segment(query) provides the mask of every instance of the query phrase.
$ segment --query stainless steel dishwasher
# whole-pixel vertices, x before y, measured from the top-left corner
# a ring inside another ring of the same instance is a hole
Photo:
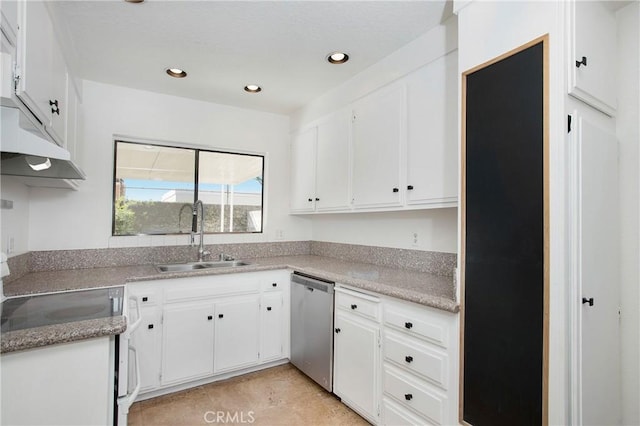
[[[295,272],[291,276],[291,363],[328,391],[332,392],[333,360],[333,323],[334,301],[334,282],[328,281]]]

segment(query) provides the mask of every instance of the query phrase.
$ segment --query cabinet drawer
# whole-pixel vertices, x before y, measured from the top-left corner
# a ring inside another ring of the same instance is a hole
[[[377,298],[363,294],[358,293],[341,288],[335,290],[336,296],[335,303],[337,308],[371,319],[376,320],[379,318],[379,302]]]
[[[395,403],[388,398],[383,398],[383,415],[382,424],[386,426],[404,426],[425,425],[429,426],[434,424],[425,419],[415,415],[408,410]]]
[[[261,283],[261,288],[263,292],[274,291],[279,291],[284,290],[286,285],[289,285],[289,278],[287,275],[286,279],[283,277],[279,277],[273,276],[275,277],[270,277],[265,280]]]
[[[165,302],[196,300],[204,298],[231,295],[253,293],[259,292],[260,286],[260,282],[254,279],[246,280],[236,276],[228,278],[224,281],[218,280],[206,281],[180,286],[174,286],[168,287],[165,291]]]
[[[405,369],[409,372],[419,375],[435,384],[446,391],[449,380],[448,357],[446,354],[434,349],[431,349],[425,345],[412,342],[389,334],[385,332],[384,343],[384,354],[385,360],[391,361]]]
[[[138,299],[141,308],[156,306],[160,303],[160,290],[159,286],[154,287],[149,285],[145,285],[137,286],[134,284],[128,284],[127,291],[130,296],[134,296]],[[129,305],[131,309],[135,309],[133,303]]]
[[[427,307],[422,308],[401,304],[389,304],[385,306],[384,315],[384,319],[385,325],[404,332],[408,335],[425,339],[429,342],[440,346],[446,349],[449,345],[450,325],[442,315]]]
[[[442,424],[445,420],[446,407],[448,402],[446,396],[426,386],[421,384],[389,366],[385,364],[384,369],[384,392],[404,406],[414,410],[436,424]]]

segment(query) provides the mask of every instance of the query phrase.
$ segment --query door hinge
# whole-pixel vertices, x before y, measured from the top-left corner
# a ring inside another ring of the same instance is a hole
[[[17,62],[13,61],[13,89],[14,93],[16,92],[19,84],[20,76],[20,68]]]
[[[570,133],[572,129],[572,116],[570,115],[568,115],[567,126],[567,132]]]

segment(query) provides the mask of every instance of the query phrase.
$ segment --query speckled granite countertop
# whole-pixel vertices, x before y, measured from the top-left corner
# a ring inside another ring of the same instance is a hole
[[[220,269],[214,268],[188,272],[170,273],[159,273],[154,266],[148,265],[51,271],[30,273],[4,286],[5,296],[9,297],[48,292],[120,285],[128,282],[145,281],[192,276],[212,275],[282,269],[291,269],[343,284],[456,313],[460,308],[455,299],[455,291],[452,278],[422,272],[384,267],[363,263],[341,261],[333,258],[311,255],[300,255],[250,259],[251,264],[247,266]],[[117,317],[106,324],[100,323],[100,319],[3,333],[0,343],[1,352],[6,352],[111,334],[118,334],[125,330],[126,324],[123,317]],[[94,324],[85,323],[98,322]]]

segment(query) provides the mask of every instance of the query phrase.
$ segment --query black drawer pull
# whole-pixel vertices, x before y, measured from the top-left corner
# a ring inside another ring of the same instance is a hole
[[[338,333],[342,332],[341,331],[341,329],[339,328],[335,328],[335,332]]]
[[[576,67],[578,68],[582,65],[587,66],[587,58],[584,56],[582,56],[581,61],[577,61],[576,59]]]
[[[224,315],[223,314],[219,314],[218,317],[219,318],[223,318]]]
[[[148,297],[143,297],[142,300],[143,302],[147,302],[148,301]]]
[[[405,328],[410,329],[414,326],[413,325],[411,322],[405,322]]]
[[[210,315],[206,318],[209,320],[212,320],[213,318],[214,317]]]
[[[405,395],[405,400],[409,401],[412,400],[413,397],[412,394],[405,394],[404,397]]]
[[[314,200],[312,198],[308,198],[308,202],[312,202]]]
[[[267,307],[267,311],[271,311],[272,309],[272,307]]]
[[[399,188],[393,188],[392,192],[395,193],[399,192]]]
[[[320,199],[319,198],[315,198],[315,201],[320,201]]]
[[[353,310],[357,309],[357,305],[355,304],[351,304],[351,306],[350,306],[352,310]]]
[[[154,324],[148,324],[148,329],[153,329],[154,328]]]
[[[277,287],[277,283],[273,282],[275,283],[272,283],[272,287]]]
[[[407,356],[406,355],[405,360],[407,363],[411,363],[413,361],[413,357],[411,356]]]
[[[408,185],[407,188],[407,190],[413,190],[414,188],[414,186],[412,185]]]

